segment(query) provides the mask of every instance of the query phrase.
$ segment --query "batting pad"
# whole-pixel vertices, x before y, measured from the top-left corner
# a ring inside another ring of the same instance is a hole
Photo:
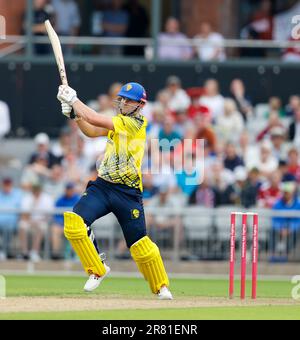
[[[88,236],[86,226],[82,218],[78,215],[69,211],[64,214],[64,232],[65,236],[70,242],[74,250],[78,256],[84,268],[88,275],[94,274],[99,276],[103,276],[106,272],[105,268],[92,242]]]
[[[132,257],[136,263],[138,268],[148,282],[153,293],[156,294],[159,292],[162,286],[169,286],[169,282],[167,274],[161,257],[160,252],[156,244],[152,242],[148,236],[146,236],[131,246],[130,251]]]

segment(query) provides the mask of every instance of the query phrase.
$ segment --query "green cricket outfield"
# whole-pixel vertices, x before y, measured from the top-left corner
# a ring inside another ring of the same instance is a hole
[[[0,300],[0,320],[28,319],[33,320],[41,319],[52,320],[56,319],[63,320],[69,319],[76,320],[136,320],[140,319],[147,320],[200,320],[209,319],[216,320],[247,319],[280,320],[289,319],[300,320],[300,301],[292,300],[291,293],[293,286],[289,280],[277,281],[266,280],[258,282],[258,298],[255,302],[248,298],[244,303],[238,299],[239,284],[236,280],[236,297],[233,301],[227,298],[228,280],[206,279],[171,279],[171,289],[175,299],[171,301],[159,301],[150,293],[147,285],[144,280],[136,278],[107,278],[94,294],[86,294],[81,290],[85,282],[85,277],[37,276],[6,276],[7,298]],[[249,297],[251,285],[249,281],[247,287]]]

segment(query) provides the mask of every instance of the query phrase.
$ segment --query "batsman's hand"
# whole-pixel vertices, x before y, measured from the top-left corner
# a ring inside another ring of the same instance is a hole
[[[59,88],[57,98],[61,103],[65,103],[69,105],[69,106],[73,106],[74,103],[79,100],[77,96],[77,92],[73,89],[70,87],[66,85],[60,85]]]
[[[72,106],[71,106],[68,104],[64,102],[61,103],[62,110],[62,114],[66,116],[67,118],[71,118]]]

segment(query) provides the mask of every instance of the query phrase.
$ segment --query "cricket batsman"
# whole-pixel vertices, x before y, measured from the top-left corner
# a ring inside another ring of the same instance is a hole
[[[87,136],[92,138],[103,136],[103,128],[107,131],[107,144],[104,158],[98,169],[98,177],[96,181],[89,182],[86,190],[81,199],[74,208],[72,212],[64,212],[64,233],[80,259],[84,269],[89,276],[84,288],[87,293],[95,290],[109,273],[110,269],[101,258],[95,238],[90,226],[98,219],[112,212],[117,218],[121,226],[127,245],[138,268],[148,282],[152,292],[162,300],[172,300],[172,295],[169,289],[169,280],[158,247],[147,235],[142,196],[142,180],[141,167],[145,149],[147,120],[142,114],[142,110],[147,101],[146,91],[140,84],[130,83],[123,86],[116,101],[117,115],[113,117],[108,117],[97,113],[78,99],[76,91],[67,85],[60,86],[57,98],[62,103],[62,113],[66,116],[76,120],[81,131]]]

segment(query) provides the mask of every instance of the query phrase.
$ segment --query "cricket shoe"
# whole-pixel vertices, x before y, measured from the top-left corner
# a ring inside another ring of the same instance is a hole
[[[106,276],[110,273],[111,269],[104,263],[104,266],[106,270],[106,272],[103,276],[99,277],[99,276],[93,274],[89,276],[89,278],[84,287],[84,291],[88,292],[92,292],[93,291],[97,288],[98,288],[101,283]]]
[[[165,286],[163,287],[162,287],[158,294],[158,299],[161,300],[173,300],[173,297],[169,289]]]

